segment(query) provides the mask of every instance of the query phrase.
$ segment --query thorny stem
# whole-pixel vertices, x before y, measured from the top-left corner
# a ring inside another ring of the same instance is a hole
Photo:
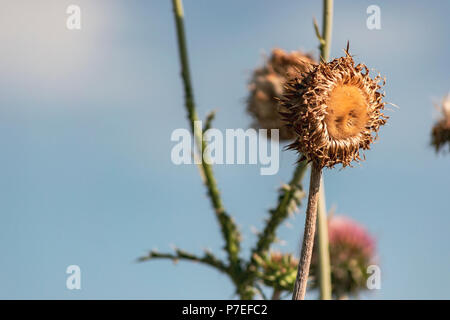
[[[246,268],[247,276],[246,281],[251,284],[255,276],[254,270],[256,269],[257,262],[254,256],[262,256],[269,248],[271,244],[275,241],[276,235],[276,230],[279,226],[288,216],[291,205],[293,201],[296,201],[296,206],[300,200],[297,193],[302,191],[302,185],[301,183],[308,167],[307,161],[303,161],[298,163],[293,176],[288,186],[288,188],[284,189],[284,193],[279,198],[278,204],[276,208],[270,211],[270,216],[266,223],[265,227],[261,234],[259,235],[257,243],[254,249],[252,250],[251,259]]]
[[[302,160],[297,166],[294,172],[293,178],[289,184],[289,188],[285,192],[283,196],[281,197],[277,207],[271,214],[262,233],[260,235],[256,247],[253,252],[260,255],[269,249],[270,244],[274,241],[276,236],[275,232],[277,228],[284,219],[287,218],[289,206],[292,200],[294,199],[296,192],[301,191],[301,182],[303,178],[307,168],[307,162]]]
[[[222,234],[226,242],[225,247],[231,267],[236,269],[240,267],[239,253],[240,247],[240,236],[237,228],[234,222],[224,209],[216,181],[213,174],[212,168],[206,161],[202,161],[202,167],[205,179],[205,183],[208,190],[208,194],[220,225]],[[206,142],[204,141],[200,130],[195,129],[198,118],[195,106],[191,81],[185,33],[184,28],[184,21],[182,4],[181,0],[172,0],[173,4],[176,27],[178,46],[181,65],[181,75],[183,80],[185,96],[185,104],[188,114],[192,133],[194,134],[196,143],[203,160],[203,151],[206,147]]]
[[[303,300],[305,296],[310,265],[313,250],[315,229],[316,227],[317,211],[322,169],[319,165],[313,162],[311,171],[309,192],[304,233],[302,247],[301,256],[299,262],[296,281],[292,298],[294,300]]]
[[[154,259],[169,259],[175,262],[179,260],[185,260],[189,261],[202,263],[210,266],[215,268],[220,271],[229,274],[229,269],[222,262],[209,252],[206,252],[203,257],[199,257],[195,255],[179,249],[175,249],[175,254],[165,253],[160,253],[156,251],[151,251],[149,254],[138,259],[139,262],[142,262]]]

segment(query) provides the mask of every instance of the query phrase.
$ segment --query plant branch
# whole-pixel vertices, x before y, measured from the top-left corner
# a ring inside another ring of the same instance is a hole
[[[215,111],[211,111],[206,117],[204,126],[203,127],[203,133],[210,129],[212,125],[212,121],[214,120],[215,116]]]
[[[270,210],[270,215],[266,222],[264,229],[258,236],[258,240],[255,246],[252,250],[251,257],[245,269],[245,280],[246,284],[252,284],[257,275],[256,271],[258,262],[257,257],[263,256],[267,251],[276,238],[276,230],[280,225],[288,216],[292,209],[297,207],[303,197],[302,181],[308,166],[306,161],[300,161],[297,165],[289,185],[282,188],[282,192],[278,200],[278,206],[274,209]]]
[[[252,257],[256,254],[260,256],[264,254],[275,240],[276,236],[276,231],[279,225],[287,218],[294,200],[294,206],[298,206],[303,195],[301,182],[307,169],[307,164],[306,160],[299,163],[296,168],[292,179],[287,187],[283,189],[283,192],[279,198],[279,202],[276,208],[270,211],[270,216],[266,223],[264,230],[259,236],[256,246],[253,250]]]
[[[325,41],[320,33],[320,32],[317,21],[314,17],[313,19],[313,23],[316,35],[319,41],[319,47],[320,51],[322,51],[322,47],[325,45]]]
[[[319,195],[322,168],[314,162],[313,162],[311,171],[309,193],[308,200],[308,204],[306,212],[306,217],[302,248],[293,295],[292,300],[303,300],[305,296],[310,265],[314,243],[314,238],[317,216],[317,207]]]
[[[227,266],[210,252],[205,252],[204,257],[199,257],[193,254],[187,252],[180,249],[175,249],[175,254],[165,253],[160,253],[154,250],[149,252],[149,254],[138,259],[138,262],[144,262],[149,260],[158,259],[168,259],[172,260],[176,262],[180,260],[185,260],[189,261],[202,263],[215,268],[224,273],[229,274],[229,270]]]
[[[254,283],[256,284],[254,285],[256,289],[260,295],[263,300],[268,300],[263,290],[259,284],[258,283]]]
[[[172,0],[173,4],[177,35],[178,46],[181,65],[181,75],[183,80],[185,96],[185,105],[188,115],[192,132],[201,155],[203,172],[208,193],[210,199],[221,228],[221,231],[226,243],[224,248],[227,253],[230,264],[233,268],[239,268],[240,235],[236,225],[224,209],[216,181],[213,174],[212,167],[205,161],[203,161],[203,151],[207,146],[200,131],[196,129],[196,123],[198,119],[195,106],[191,81],[185,33],[184,28],[184,21],[182,4],[181,0]]]

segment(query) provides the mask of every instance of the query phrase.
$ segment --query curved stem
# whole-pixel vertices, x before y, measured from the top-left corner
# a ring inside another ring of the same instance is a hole
[[[310,265],[314,243],[314,237],[316,225],[317,211],[321,178],[321,173],[322,169],[320,166],[313,162],[311,171],[309,193],[308,200],[308,204],[306,212],[306,217],[302,248],[301,257],[299,262],[296,280],[292,300],[303,300],[305,296]]]

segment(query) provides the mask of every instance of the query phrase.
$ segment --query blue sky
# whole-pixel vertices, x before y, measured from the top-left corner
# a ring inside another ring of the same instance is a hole
[[[218,299],[233,297],[233,287],[228,279],[214,270],[196,264],[159,261],[138,264],[133,261],[152,247],[169,252],[173,244],[198,254],[206,247],[223,256],[218,228],[195,166],[175,166],[170,160],[171,134],[174,129],[188,127],[184,108],[175,33],[170,1],[78,0],[43,1],[4,0],[0,14],[0,142],[2,153],[0,160],[0,298],[123,299],[209,298]],[[325,171],[327,206],[362,223],[377,237],[383,289],[365,294],[365,298],[399,299],[420,298],[449,298],[450,276],[450,213],[448,196],[450,176],[449,155],[436,155],[429,145],[431,127],[437,116],[432,105],[450,90],[449,73],[448,1],[357,1],[336,1],[331,57],[340,57],[348,39],[356,61],[365,63],[387,77],[386,99],[400,108],[388,107],[389,122],[381,131],[379,140],[366,155],[367,161],[350,169]],[[321,18],[321,1],[188,1],[184,3],[194,89],[200,117],[213,109],[217,110],[216,128],[247,128],[251,120],[244,112],[250,71],[263,62],[262,55],[276,46],[288,50],[302,49],[317,54],[317,43],[312,26],[312,17]],[[268,209],[276,204],[276,189],[290,178],[296,157],[292,152],[282,152],[280,173],[273,176],[259,176],[259,167],[248,165],[222,165],[214,168],[227,210],[233,214],[244,236],[244,256],[256,240],[251,227],[261,228]],[[282,226],[277,233],[287,244],[274,247],[289,252],[297,252],[306,209],[301,206],[299,214],[288,221],[293,227]],[[81,7],[82,29],[74,32],[66,29],[66,7],[75,3]],[[80,265],[82,274],[82,290],[66,290],[66,267],[73,264]],[[381,7],[381,30],[371,31],[366,28],[366,7],[375,3]]]

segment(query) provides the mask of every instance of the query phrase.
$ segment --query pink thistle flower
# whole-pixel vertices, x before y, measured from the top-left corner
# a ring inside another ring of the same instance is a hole
[[[346,246],[352,251],[357,251],[369,260],[371,260],[375,252],[375,240],[368,232],[364,226],[344,216],[336,216],[329,219],[328,226],[329,240],[330,246]]]
[[[338,298],[346,297],[350,295],[357,295],[358,292],[367,288],[366,283],[369,276],[366,269],[375,262],[376,246],[376,241],[368,232],[364,226],[344,216],[333,216],[328,219],[329,246],[333,295]],[[318,257],[315,247],[311,266],[312,282],[312,287],[319,287],[316,280],[318,273]]]

